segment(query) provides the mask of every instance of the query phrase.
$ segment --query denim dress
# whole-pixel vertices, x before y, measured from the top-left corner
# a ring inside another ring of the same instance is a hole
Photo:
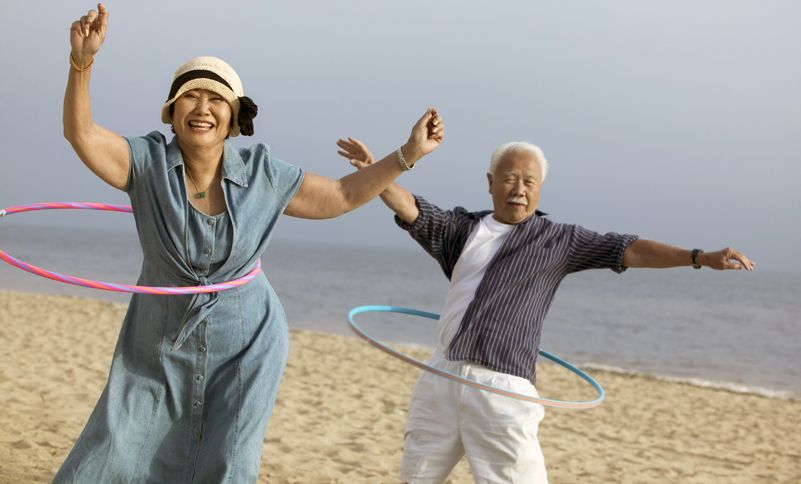
[[[55,477],[56,483],[245,483],[257,481],[264,436],[288,353],[288,332],[284,310],[263,272],[255,280],[237,288],[210,294],[176,296],[133,294],[115,349],[108,382],[81,435]],[[253,269],[266,246],[277,221],[303,181],[303,170],[271,157],[265,144],[239,150],[225,143],[221,183],[228,211],[212,217],[195,210],[187,200],[183,161],[176,138],[169,142],[157,131],[143,137],[129,139],[131,166],[128,189],[144,259],[138,284],[150,286],[208,285],[241,277]]]

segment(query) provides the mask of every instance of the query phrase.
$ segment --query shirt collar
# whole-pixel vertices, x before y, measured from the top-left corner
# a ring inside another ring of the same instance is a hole
[[[246,187],[248,186],[245,169],[245,164],[239,152],[229,143],[225,141],[224,146],[223,166],[222,171],[222,177],[227,179],[241,186]]]
[[[525,220],[518,225],[525,225],[534,220],[540,219],[542,217],[547,217],[549,214],[541,211],[535,208],[535,212]],[[486,215],[493,213],[493,210],[485,210],[483,211],[475,212],[469,214],[469,217],[475,220],[479,219]]]
[[[517,225],[522,227],[527,226],[537,227],[539,223],[543,221],[543,217],[547,216],[548,214],[539,210],[535,209],[535,212],[531,215],[525,220]]]
[[[226,142],[224,144],[222,174],[222,178],[227,179],[243,187],[248,187],[245,169],[245,164],[239,152],[230,143]],[[167,169],[171,170],[180,165],[184,164],[177,138],[175,135],[167,147]]]

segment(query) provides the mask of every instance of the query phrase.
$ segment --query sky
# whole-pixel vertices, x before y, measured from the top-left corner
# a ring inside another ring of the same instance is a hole
[[[260,106],[253,136],[233,139],[237,147],[266,142],[275,156],[313,172],[338,179],[352,169],[336,152],[336,139],[351,136],[364,140],[379,158],[405,143],[412,125],[428,106],[437,106],[448,127],[443,145],[397,181],[442,207],[492,208],[485,175],[491,151],[502,142],[525,139],[542,147],[550,166],[539,206],[555,221],[581,224],[593,230],[626,232],[688,248],[718,249],[728,245],[741,249],[766,269],[801,271],[796,255],[801,240],[801,1],[724,0],[655,2],[627,1],[373,1],[163,1],[107,2],[110,15],[107,40],[95,60],[91,90],[94,121],[125,136],[137,136],[156,130],[170,134],[158,117],[176,67],[195,55],[221,56],[239,72],[246,93]],[[88,201],[127,203],[127,196],[101,182],[84,167],[62,136],[61,109],[68,68],[69,25],[95,4],[52,0],[39,2],[3,1],[0,10],[5,26],[0,33],[0,107],[0,207],[43,201]],[[318,240],[358,246],[412,247],[413,242],[395,226],[388,210],[377,200],[354,212],[326,222],[283,218],[273,240]],[[15,215],[14,223],[55,226],[74,231],[89,226],[134,230],[129,215],[65,212]]]

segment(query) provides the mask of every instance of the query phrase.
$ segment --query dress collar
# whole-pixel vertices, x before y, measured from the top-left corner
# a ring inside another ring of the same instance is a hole
[[[248,186],[245,170],[245,164],[239,152],[227,141],[224,144],[222,174],[222,179],[227,179],[241,186],[246,187]],[[166,156],[169,171],[180,165],[184,164],[178,141],[175,135],[168,145]]]

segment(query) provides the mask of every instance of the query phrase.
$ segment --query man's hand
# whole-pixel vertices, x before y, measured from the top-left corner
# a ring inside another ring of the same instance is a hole
[[[380,195],[382,201],[402,219],[408,223],[412,223],[417,219],[419,212],[414,198],[410,192],[393,182]],[[349,137],[347,140],[341,139],[336,142],[339,148],[338,154],[349,160],[350,164],[360,170],[374,163],[374,157],[367,147],[360,140]]]
[[[350,164],[358,169],[361,169],[373,163],[374,161],[374,157],[364,143],[357,139],[350,137],[346,140],[340,138],[337,142],[338,147],[340,148],[337,153],[349,160]]]
[[[755,267],[755,263],[738,251],[730,247],[713,252],[705,252],[698,255],[696,259],[701,265],[717,270],[738,270],[745,269],[751,272]]]
[[[691,265],[691,251],[652,240],[638,239],[630,243],[623,255],[623,265],[627,267],[656,268],[664,268],[686,266]],[[753,270],[755,266],[746,256],[732,248],[728,247],[718,251],[700,253],[696,258],[696,262],[702,266],[706,266],[716,270],[739,269]]]

